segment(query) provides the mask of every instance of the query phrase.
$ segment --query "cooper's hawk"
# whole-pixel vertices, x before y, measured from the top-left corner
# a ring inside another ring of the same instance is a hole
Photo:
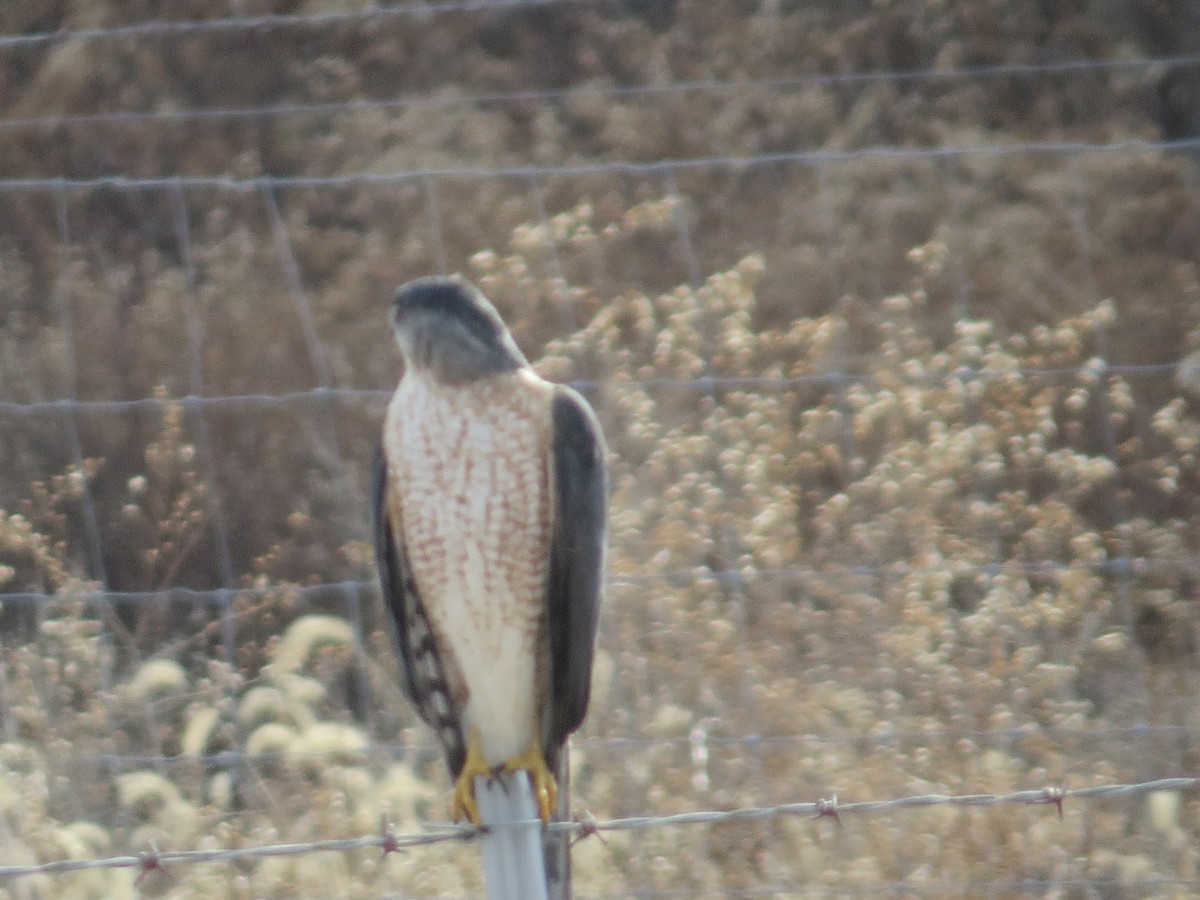
[[[604,560],[606,483],[603,439],[593,411],[575,390],[543,380],[530,367],[494,307],[475,286],[461,279],[425,278],[404,285],[395,296],[392,323],[406,368],[388,409],[375,471],[375,541],[384,597],[396,624],[405,693],[437,735],[455,783],[454,818],[480,823],[474,792],[475,778],[510,770],[528,770],[542,819],[548,821],[556,809],[568,735],[579,727],[587,709]]]

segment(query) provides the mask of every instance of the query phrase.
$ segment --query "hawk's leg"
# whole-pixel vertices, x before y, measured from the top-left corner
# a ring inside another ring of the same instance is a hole
[[[530,782],[542,821],[548,823],[557,805],[558,788],[555,778],[548,766],[536,735],[531,741],[527,750],[520,756],[512,758],[504,763],[503,769],[508,772],[525,771],[529,773]]]

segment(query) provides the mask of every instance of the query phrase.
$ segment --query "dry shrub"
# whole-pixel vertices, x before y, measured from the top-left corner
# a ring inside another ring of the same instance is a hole
[[[990,320],[1001,336],[1080,314],[1113,296],[1139,327],[1110,329],[1106,357],[1115,364],[1179,359],[1197,319],[1195,247],[1200,220],[1187,159],[1132,150],[1091,154],[970,152],[938,159],[858,151],[1047,140],[1116,141],[1155,134],[1156,69],[846,81],[844,73],[975,66],[1076,54],[1127,56],[1130,39],[1163,53],[1153,18],[1035,3],[868,8],[855,5],[666,3],[442,13],[423,23],[405,16],[308,28],[42,44],[12,49],[13,77],[0,84],[0,106],[19,116],[389,100],[394,106],[244,119],[98,122],[0,132],[0,163],[12,175],[74,178],[115,172],[139,175],[401,175],[424,167],[452,174],[379,183],[256,189],[13,191],[0,196],[0,287],[7,298],[0,336],[0,375],[6,400],[143,401],[161,387],[168,397],[303,393],[316,387],[386,389],[395,379],[395,359],[382,320],[388,292],[402,280],[439,269],[471,271],[471,257],[526,221],[540,246],[523,249],[531,273],[592,288],[587,305],[555,286],[533,301],[512,294],[506,312],[534,303],[522,336],[530,356],[595,315],[601,302],[626,290],[653,295],[762,256],[753,329],[783,330],[797,317],[839,312],[854,325],[841,344],[851,373],[867,368],[879,298],[908,289],[907,250],[936,234],[951,250],[947,267],[927,284],[920,328],[945,343],[962,317]],[[214,458],[204,488],[228,510],[232,571],[246,572],[288,532],[296,484],[303,485],[306,548],[279,562],[291,579],[353,577],[353,567],[331,552],[348,533],[361,536],[365,470],[378,410],[372,401],[298,397],[249,415],[220,405],[188,408],[185,440],[202,452],[207,427]],[[84,455],[108,461],[93,485],[99,521],[117,521],[159,412],[137,405],[76,415]],[[60,410],[49,408],[0,430],[0,487],[7,498],[73,464]],[[631,228],[599,251],[557,253],[541,234],[556,211],[573,209],[586,197],[602,222],[667,196],[680,198],[664,229]],[[12,27],[49,30],[126,22],[154,14],[151,4],[62,3],[12,13]],[[554,173],[562,165],[802,152],[833,151],[832,158],[638,172]],[[220,540],[208,533],[180,563],[176,584],[201,588],[223,581]],[[137,546],[108,534],[103,553],[108,584],[119,589],[146,589]],[[541,178],[480,177],[468,171],[533,163],[549,167]],[[562,92],[543,100],[467,101],[471,95],[532,89]],[[692,91],[610,92],[673,81],[696,82]]]
[[[911,250],[909,286],[878,304],[864,333],[842,312],[764,326],[756,287],[770,272],[754,254],[699,284],[606,297],[564,276],[637,241],[673,240],[679,198],[642,202],[607,222],[586,202],[545,222],[515,228],[507,246],[473,255],[470,272],[505,310],[522,344],[536,345],[549,317],[589,310],[579,330],[546,342],[539,368],[554,379],[582,379],[598,406],[613,452],[612,579],[602,632],[594,708],[576,749],[575,803],[602,817],[840,796],[843,801],[929,792],[994,792],[1175,774],[1197,764],[1191,744],[1113,733],[1140,720],[1195,729],[1195,599],[1189,592],[1199,427],[1184,397],[1171,398],[1151,416],[1130,378],[1105,366],[1106,334],[1122,322],[1112,303],[1028,332],[1001,334],[989,320],[960,320],[944,342],[921,327],[929,290],[955,260],[939,238]],[[34,486],[20,513],[3,515],[3,573],[10,585],[49,593],[27,636],[6,647],[4,764],[15,799],[8,821],[35,859],[134,847],[237,846],[372,833],[383,814],[405,831],[444,815],[446,780],[436,753],[397,698],[383,635],[367,634],[373,660],[330,596],[281,577],[291,551],[286,538],[259,559],[228,607],[181,621],[188,597],[114,608],[90,596],[64,539],[70,507],[107,466],[96,462]],[[787,883],[857,889],[899,882],[912,886],[1186,873],[1194,864],[1195,810],[1161,803],[1128,824],[1120,807],[1067,805],[1062,823],[1040,810],[910,812],[856,819],[843,828],[791,820],[623,835],[579,849],[577,885],[720,891]],[[261,895],[284,890],[361,896],[397,884],[414,897],[479,890],[479,873],[462,847],[440,847],[381,861],[361,855],[191,867],[160,887],[170,896]],[[164,589],[210,511],[180,406],[164,397],[142,472],[127,480],[123,520],[149,590]],[[127,873],[99,874],[79,893],[128,890]],[[339,553],[367,577],[365,545],[352,540]],[[549,250],[559,260],[553,273],[536,263]],[[156,763],[105,763],[142,754]]]

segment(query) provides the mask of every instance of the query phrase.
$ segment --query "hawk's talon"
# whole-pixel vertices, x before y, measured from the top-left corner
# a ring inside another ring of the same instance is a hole
[[[460,778],[455,789],[452,810],[452,820],[456,822],[465,822],[477,826],[483,826],[472,787],[465,787],[466,783]]]
[[[488,781],[490,785],[498,782],[506,795],[509,793],[509,787],[507,781],[502,778],[508,769],[507,764],[503,763],[495,765],[491,768]]]
[[[558,788],[555,777],[549,769],[536,737],[524,754],[509,760],[504,764],[504,769],[509,772],[524,771],[528,773],[530,785],[537,805],[540,818],[545,824],[550,821],[557,805]]]

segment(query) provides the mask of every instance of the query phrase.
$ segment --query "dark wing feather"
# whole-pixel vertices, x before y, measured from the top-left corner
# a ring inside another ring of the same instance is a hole
[[[552,403],[552,461],[555,500],[547,592],[547,623],[550,647],[550,688],[542,725],[542,747],[545,758],[558,783],[558,807],[552,818],[566,821],[570,809],[567,736],[581,725],[588,705],[599,606],[603,585],[607,508],[607,482],[604,441],[595,415],[584,399],[569,388],[558,387]],[[568,833],[547,831],[543,837],[547,895],[552,900],[564,900],[571,895],[570,839]]]
[[[596,417],[587,402],[571,388],[559,387],[552,402],[552,452],[555,502],[547,594],[547,615],[551,664],[550,698],[543,720],[543,748],[552,771],[556,767],[557,752],[569,734],[580,726],[587,710],[604,569],[607,504],[607,482],[604,441]]]
[[[454,716],[444,672],[430,625],[409,568],[402,535],[393,528],[387,500],[388,481],[386,453],[381,445],[376,451],[373,469],[373,528],[376,559],[384,602],[395,626],[395,637],[401,664],[401,688],[422,719],[433,728],[446,756],[447,763],[453,776],[457,777],[465,762],[465,747],[461,727]],[[447,715],[439,715],[434,698],[440,693],[446,697]]]

